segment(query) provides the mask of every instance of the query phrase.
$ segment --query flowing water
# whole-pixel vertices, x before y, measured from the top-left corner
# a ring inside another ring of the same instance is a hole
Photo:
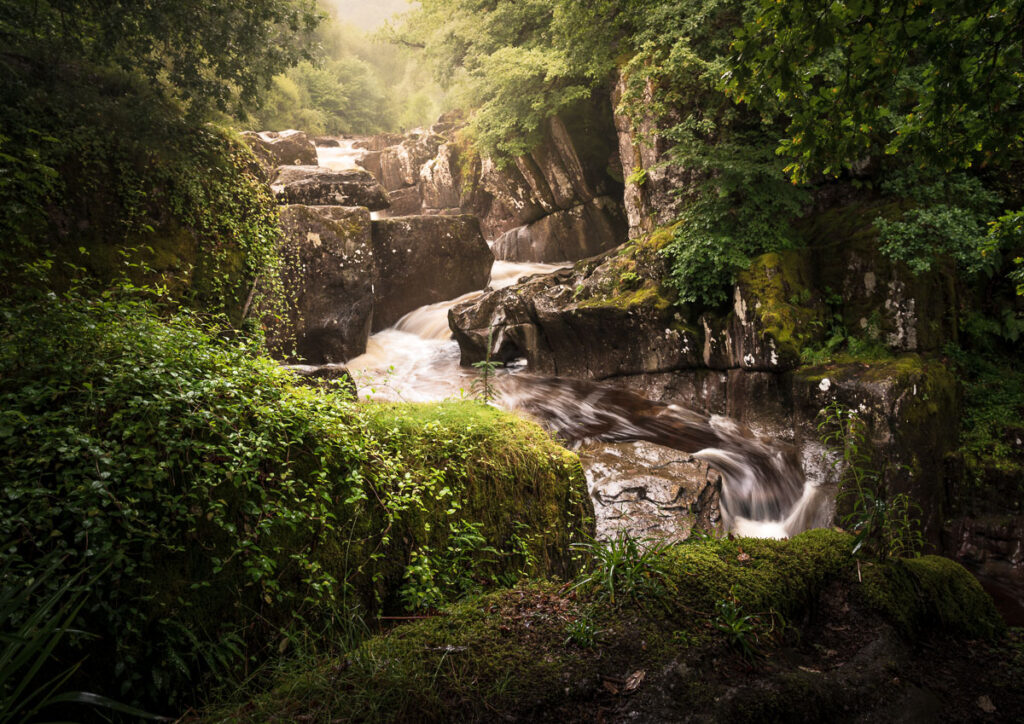
[[[806,484],[796,451],[786,445],[758,436],[728,417],[701,414],[678,406],[653,402],[631,392],[601,382],[539,377],[526,373],[524,362],[501,369],[495,379],[496,405],[529,415],[572,445],[642,442],[681,451],[710,465],[722,475],[719,503],[723,527],[742,535],[765,537],[787,537],[809,528],[827,524],[831,514],[826,497],[812,484]],[[366,353],[348,362],[362,397],[406,401],[430,401],[467,396],[477,372],[459,366],[459,347],[451,337],[446,314],[453,305],[482,296],[482,290],[452,300],[425,306],[406,315],[395,326],[371,336]],[[521,264],[499,261],[493,267],[490,288],[508,286],[522,277],[550,272],[567,265]],[[598,511],[598,531],[602,533],[602,513]]]
[[[358,139],[337,138],[338,146],[316,146],[319,166],[339,171],[343,170],[362,169],[358,162],[366,155],[365,149],[357,148]]]

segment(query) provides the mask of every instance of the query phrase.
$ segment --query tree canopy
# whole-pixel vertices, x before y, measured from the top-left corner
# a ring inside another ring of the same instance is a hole
[[[267,80],[308,55],[304,38],[308,38],[322,17],[314,0],[250,0],[242,4],[225,0],[178,0],[174,2],[146,2],[142,0],[35,0],[1,0],[0,5],[0,38],[8,58],[23,56],[54,62],[83,59],[141,73],[153,81],[165,84],[196,110],[211,108],[225,110],[234,105],[252,103]]]
[[[822,0],[760,0],[752,4],[747,23],[737,30],[725,77],[730,93],[763,113],[786,118],[786,135],[778,150],[792,161],[789,170],[802,180],[815,173],[837,174],[858,161],[877,154],[903,154],[942,170],[988,162],[1001,153],[1019,153],[1024,143],[1024,3],[1020,0],[929,0],[847,0],[841,3]]]

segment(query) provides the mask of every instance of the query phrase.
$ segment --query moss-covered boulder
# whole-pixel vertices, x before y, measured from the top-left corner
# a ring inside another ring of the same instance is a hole
[[[189,700],[214,667],[221,676],[238,674],[302,630],[345,636],[360,619],[373,628],[377,613],[428,604],[524,575],[572,576],[571,544],[592,532],[592,514],[579,461],[534,425],[479,403],[380,407],[353,402],[342,382],[324,390],[297,385],[293,375],[259,353],[258,343],[233,341],[185,313],[160,318],[155,305],[122,292],[97,299],[44,297],[7,305],[0,317],[0,471],[6,483],[0,526],[7,575],[23,575],[50,560],[56,567],[42,588],[51,592],[65,582],[90,594],[79,628],[89,632],[84,682],[165,708]]]
[[[873,224],[877,218],[896,218],[905,208],[899,201],[856,198],[846,203],[835,205],[802,221],[803,232],[810,246],[809,256],[815,270],[814,281],[816,288],[842,297],[838,308],[844,326],[851,334],[875,339],[897,352],[936,352],[946,344],[958,340],[957,315],[958,297],[955,273],[949,261],[925,273],[914,274],[904,265],[888,258],[878,250],[878,231]]]
[[[957,380],[946,364],[917,355],[909,354],[872,363],[859,362],[801,368],[793,374],[791,399],[794,413],[794,424],[804,429],[800,435],[812,448],[818,436],[822,410],[833,403],[857,412],[868,424],[874,464],[881,473],[891,494],[907,493],[921,508],[924,527],[930,541],[937,544],[947,510],[949,478],[946,456],[957,448],[959,435],[960,391]]]
[[[881,719],[921,685],[937,690],[932,654],[919,654],[918,643],[936,638],[949,649],[969,635],[980,650],[1003,629],[988,597],[958,564],[934,558],[877,564],[860,584],[847,536],[831,531],[813,531],[784,542],[737,539],[684,544],[647,556],[637,565],[639,588],[612,601],[605,583],[575,588],[533,584],[471,600],[446,609],[441,616],[399,627],[372,639],[340,660],[298,664],[275,679],[271,689],[243,705],[210,713],[208,721],[275,721],[304,717],[349,721],[484,721],[499,717],[515,721],[582,721],[739,722]],[[980,684],[1003,712],[1022,702],[1020,693],[1008,670],[982,672]],[[977,693],[966,681],[955,682],[947,706],[976,707]],[[916,622],[901,638],[892,629],[908,616]],[[920,589],[904,586],[904,574],[927,583]],[[862,695],[885,686],[884,697]]]

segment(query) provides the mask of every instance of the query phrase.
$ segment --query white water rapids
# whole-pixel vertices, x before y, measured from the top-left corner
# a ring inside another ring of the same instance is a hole
[[[500,371],[495,380],[498,406],[529,415],[571,444],[642,441],[682,451],[708,463],[721,474],[720,508],[725,528],[739,535],[782,538],[828,523],[831,515],[826,497],[814,484],[806,483],[795,449],[756,435],[732,419],[650,401],[634,393],[601,382],[539,377],[525,373],[525,364],[513,364]],[[406,315],[393,327],[371,336],[366,353],[347,362],[362,398],[417,402],[467,397],[477,372],[459,366],[459,349],[448,327],[448,310],[456,304],[482,296],[483,289],[449,301],[428,305]],[[496,261],[492,270],[490,289],[509,286],[522,277],[555,271],[567,264],[525,264]]]

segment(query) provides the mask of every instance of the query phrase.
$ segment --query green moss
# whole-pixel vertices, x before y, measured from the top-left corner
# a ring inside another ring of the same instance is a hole
[[[670,245],[674,240],[676,231],[683,222],[679,222],[666,226],[658,227],[636,241],[637,246],[645,250],[653,252],[660,252]]]
[[[0,539],[17,542],[4,551],[12,564],[28,568],[50,552],[62,561],[55,582],[89,567],[95,602],[89,629],[100,637],[96,663],[82,669],[85,674],[131,686],[137,670],[152,674],[135,695],[166,701],[191,688],[216,660],[220,675],[231,676],[274,651],[282,631],[325,630],[334,635],[358,618],[428,599],[435,602],[530,575],[569,577],[575,570],[570,544],[592,531],[592,512],[579,460],[533,424],[476,402],[417,405],[359,404],[342,395],[295,385],[294,377],[258,353],[256,342],[229,341],[185,312],[160,318],[157,306],[120,289],[99,299],[44,296],[0,312],[0,467],[7,494],[22,502],[19,514],[0,517]]]
[[[662,311],[668,310],[672,306],[672,301],[666,297],[660,287],[648,281],[642,288],[631,291],[624,291],[613,296],[597,296],[581,301],[578,305],[580,309],[597,308],[610,308],[626,310],[642,307],[647,307]]]
[[[531,712],[560,704],[574,696],[588,696],[600,672],[609,670],[657,669],[689,648],[714,645],[704,624],[714,618],[717,603],[733,591],[749,610],[793,614],[806,608],[826,583],[850,568],[850,536],[829,530],[816,530],[784,542],[747,539],[708,541],[675,546],[666,554],[667,586],[673,592],[662,608],[656,601],[631,601],[619,606],[582,599],[563,588],[545,584],[529,584],[467,601],[445,609],[442,616],[404,626],[366,642],[340,665],[334,661],[284,674],[269,693],[259,697],[243,712],[233,711],[212,715],[211,720],[264,720],[271,716],[286,718],[316,712],[319,718],[367,721],[398,721],[412,718],[428,721],[468,720],[504,714],[527,719]],[[566,634],[566,624],[584,614],[593,617],[601,632],[593,649],[577,647]]]
[[[775,341],[781,360],[799,361],[801,349],[820,338],[824,328],[822,304],[813,302],[811,274],[807,266],[806,254],[794,251],[764,254],[754,259],[749,268],[738,274],[738,286],[748,306],[752,306],[758,318],[762,335]]]
[[[863,568],[863,593],[869,602],[888,616],[906,636],[916,636],[929,631],[940,631],[956,635],[991,639],[1004,630],[1005,626],[992,601],[975,578],[955,561],[936,556],[925,556],[917,559],[893,560],[884,565],[868,565]]]

